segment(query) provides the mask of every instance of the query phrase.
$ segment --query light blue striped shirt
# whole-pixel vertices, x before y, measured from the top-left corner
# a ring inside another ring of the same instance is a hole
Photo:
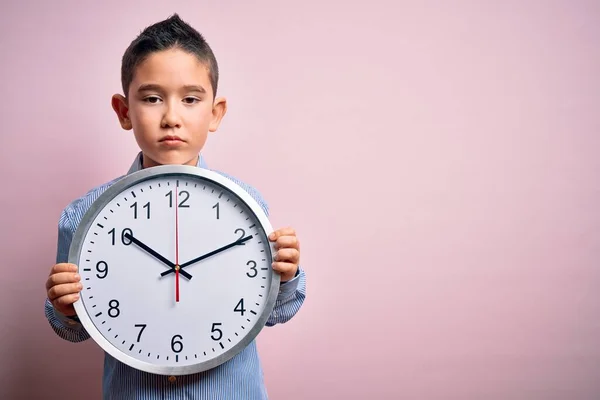
[[[147,373],[127,366],[105,352],[103,384],[103,399],[141,399],[148,400],[197,399],[256,400],[268,398],[267,391],[264,383],[262,366],[258,355],[256,342],[252,341],[247,347],[230,360],[208,371],[196,374],[180,376],[165,376]],[[58,245],[56,263],[67,262],[69,249],[73,235],[85,213],[91,205],[105,190],[122,177],[120,177],[93,189],[83,196],[70,203],[61,214],[58,225]],[[302,305],[306,294],[306,281],[304,269],[299,268],[299,273],[290,281],[282,283],[274,309],[266,323],[266,327],[287,322],[296,314]],[[54,309],[50,301],[46,298],[45,313],[53,329],[61,338],[73,342],[80,342],[91,338],[81,324],[63,315]],[[268,205],[256,189],[227,174],[215,171],[235,182],[247,191],[261,206],[268,215]],[[140,152],[127,174],[142,169]],[[200,154],[197,167],[207,168],[205,161]]]

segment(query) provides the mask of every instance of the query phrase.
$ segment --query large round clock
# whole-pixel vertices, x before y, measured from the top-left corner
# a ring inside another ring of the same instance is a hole
[[[93,204],[83,218],[74,235],[69,255],[69,262],[77,265],[83,286],[80,297],[74,306],[82,325],[102,349],[122,362],[145,372],[168,375],[180,375],[200,372],[217,366],[233,357],[252,341],[264,326],[274,306],[280,282],[280,276],[271,269],[275,247],[267,240],[272,228],[260,205],[244,190],[231,180],[213,171],[190,166],[169,165],[145,169],[126,176],[107,189]]]

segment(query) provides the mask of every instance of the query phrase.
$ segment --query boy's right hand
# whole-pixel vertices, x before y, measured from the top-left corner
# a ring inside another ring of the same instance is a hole
[[[64,263],[60,263],[53,266],[51,270],[46,284],[47,296],[55,309],[64,315],[69,316],[77,315],[72,304],[79,299],[79,294],[82,289],[82,285],[80,282],[80,277],[77,272],[78,268],[74,264]]]

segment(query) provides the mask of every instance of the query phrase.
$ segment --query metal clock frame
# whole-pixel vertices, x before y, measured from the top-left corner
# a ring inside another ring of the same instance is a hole
[[[80,223],[73,237],[69,252],[68,262],[78,266],[81,258],[81,252],[87,233],[98,214],[117,196],[136,184],[158,177],[190,177],[209,181],[220,186],[225,190],[233,194],[246,205],[260,223],[267,237],[273,230],[268,218],[259,204],[246,191],[233,181],[218,173],[207,169],[184,165],[163,165],[140,170],[124,177],[116,182],[100,195],[85,214]],[[275,305],[280,285],[280,275],[270,269],[272,276],[264,310],[253,327],[243,339],[231,348],[213,359],[186,366],[170,366],[158,365],[140,360],[125,353],[108,341],[91,320],[81,297],[73,304],[80,322],[90,335],[102,349],[118,360],[136,369],[155,374],[166,375],[184,375],[197,373],[211,369],[227,361],[235,356],[254,340],[264,326]],[[272,260],[275,252],[274,244],[270,242],[268,259]]]

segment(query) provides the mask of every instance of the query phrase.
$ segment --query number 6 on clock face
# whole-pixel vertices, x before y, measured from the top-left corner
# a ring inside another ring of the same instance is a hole
[[[78,316],[91,337],[109,354],[132,367],[151,373],[177,375],[194,373],[213,368],[233,357],[252,341],[261,330],[273,308],[281,279],[271,268],[274,250],[267,238],[272,228],[260,205],[245,191],[231,180],[215,172],[191,166],[159,166],[136,172],[117,181],[100,196],[84,216],[74,236],[68,261],[78,266],[83,285],[80,299],[74,304]]]

